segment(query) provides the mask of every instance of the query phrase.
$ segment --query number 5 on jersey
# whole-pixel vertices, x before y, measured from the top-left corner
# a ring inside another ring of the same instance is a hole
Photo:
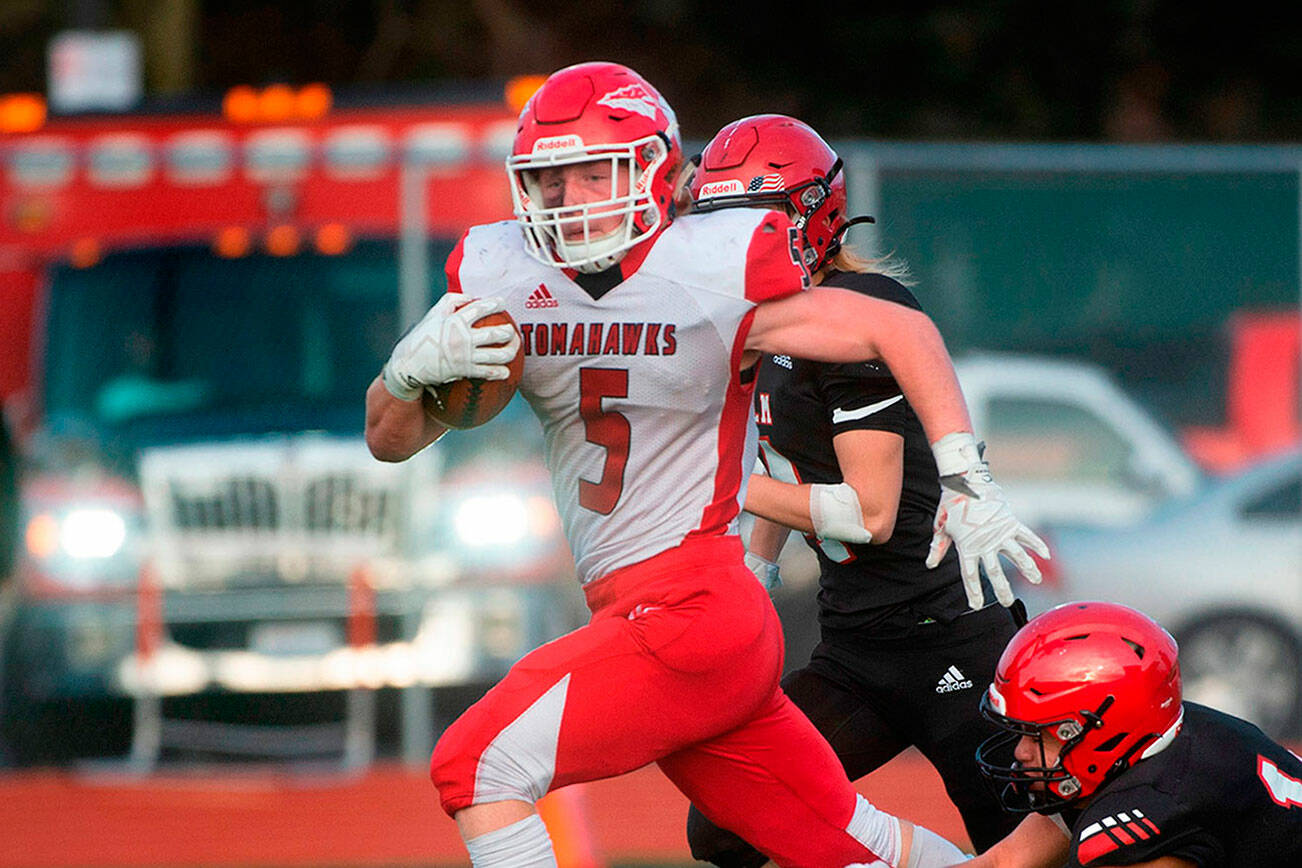
[[[585,437],[588,442],[605,448],[606,454],[600,481],[595,483],[585,479],[579,480],[579,502],[582,507],[603,515],[611,514],[621,496],[625,469],[629,454],[631,428],[627,418],[617,411],[606,411],[603,406],[603,398],[628,398],[628,369],[580,368],[580,415],[584,423]]]

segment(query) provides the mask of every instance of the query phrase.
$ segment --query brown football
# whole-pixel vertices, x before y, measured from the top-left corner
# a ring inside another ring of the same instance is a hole
[[[445,427],[459,429],[471,428],[484,424],[502,411],[515,394],[523,372],[524,352],[523,345],[508,365],[510,375],[506,380],[496,381],[472,378],[459,379],[437,386],[428,387],[422,397],[423,408],[430,417]],[[504,311],[483,317],[475,322],[476,327],[506,324],[515,326],[514,320]]]

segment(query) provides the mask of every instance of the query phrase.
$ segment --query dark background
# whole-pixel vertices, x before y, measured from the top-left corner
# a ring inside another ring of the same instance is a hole
[[[131,28],[143,36],[149,94],[218,93],[232,85],[323,81],[335,85],[445,82],[547,72],[579,60],[614,59],[633,66],[659,87],[678,110],[686,136],[704,137],[735,117],[770,110],[801,116],[830,137],[968,140],[1280,142],[1302,137],[1302,24],[1295,5],[1248,0],[1206,7],[1183,0],[985,0],[978,2],[733,3],[716,0],[532,0],[325,0],[279,3],[249,0],[0,0],[0,92],[44,90],[45,44],[59,30],[76,27]]]

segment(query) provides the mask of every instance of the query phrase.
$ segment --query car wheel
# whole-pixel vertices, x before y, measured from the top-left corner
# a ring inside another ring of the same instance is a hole
[[[1298,713],[1302,708],[1302,654],[1297,637],[1281,626],[1253,616],[1231,615],[1199,622],[1180,632],[1180,661],[1185,699],[1209,706],[1252,722],[1273,738],[1280,739],[1298,735]]]

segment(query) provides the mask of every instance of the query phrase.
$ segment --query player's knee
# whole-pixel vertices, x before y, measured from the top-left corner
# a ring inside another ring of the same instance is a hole
[[[473,777],[473,764],[467,769],[466,757],[460,751],[451,729],[436,744],[430,760],[430,778],[438,792],[441,806],[450,817],[460,810],[472,804],[474,791],[473,779],[466,780],[467,771]]]
[[[501,735],[485,746],[475,735],[477,728],[464,724],[463,719],[454,723],[438,741],[431,757],[430,776],[438,792],[443,809],[451,816],[468,805],[485,802],[514,801],[535,802],[545,794],[550,784],[553,770],[551,766],[529,761],[527,752],[511,749],[516,746],[512,740]]]
[[[749,845],[739,836],[714,824],[693,806],[689,811],[687,822],[687,836],[692,857],[698,861],[711,863],[722,868],[758,868],[768,861],[767,857]]]

